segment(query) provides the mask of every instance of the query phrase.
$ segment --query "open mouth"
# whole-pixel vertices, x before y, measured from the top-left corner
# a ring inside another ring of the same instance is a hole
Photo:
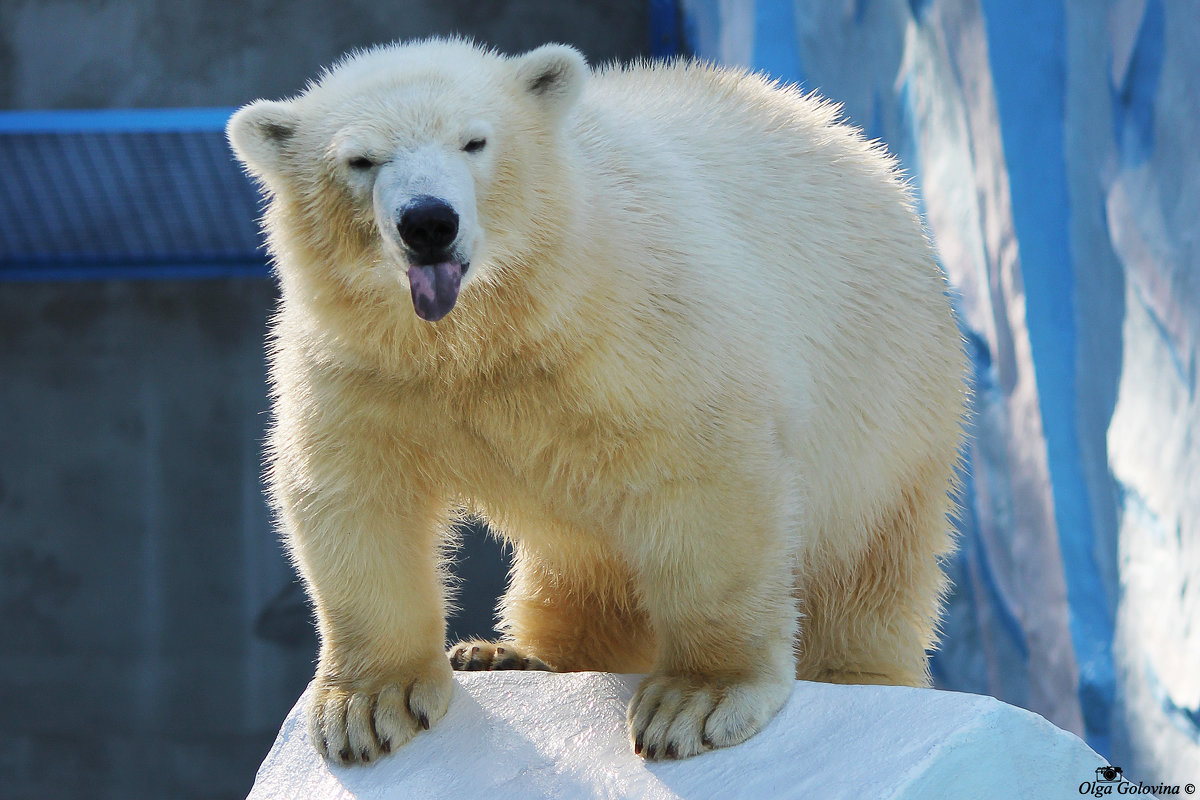
[[[416,265],[409,267],[407,272],[414,309],[419,318],[434,323],[446,316],[455,306],[459,293],[462,278],[470,264],[449,261],[435,264]]]

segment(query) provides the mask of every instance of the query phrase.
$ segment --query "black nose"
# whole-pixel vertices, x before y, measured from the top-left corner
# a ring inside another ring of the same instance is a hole
[[[457,235],[459,219],[457,214],[451,206],[438,198],[423,196],[414,199],[401,214],[398,229],[402,241],[419,257],[427,257],[436,255],[445,250],[453,243]]]

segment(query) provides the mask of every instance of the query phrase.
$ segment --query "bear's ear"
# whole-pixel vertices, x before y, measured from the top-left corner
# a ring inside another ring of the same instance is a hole
[[[588,71],[587,63],[579,51],[567,45],[547,44],[516,58],[516,73],[520,88],[531,95],[546,108],[556,114],[561,114],[570,108],[581,93]]]
[[[241,108],[229,119],[226,130],[228,139],[236,155],[251,173],[261,177],[279,172],[282,152],[285,146],[296,134],[299,122],[298,115],[290,102],[259,100]]]

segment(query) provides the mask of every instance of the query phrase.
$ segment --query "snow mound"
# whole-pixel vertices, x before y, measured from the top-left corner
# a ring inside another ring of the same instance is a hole
[[[633,753],[625,729],[625,708],[640,677],[597,673],[484,672],[459,674],[449,713],[440,723],[391,755],[368,767],[333,767],[315,754],[307,737],[302,697],[286,720],[274,746],[261,767],[248,800],[398,800],[405,798],[519,797],[524,798],[786,798],[790,797],[922,799],[947,796],[975,798],[1079,798],[1080,788],[1106,762],[1077,737],[1055,727],[1040,716],[983,696],[901,687],[839,686],[798,681],[788,704],[763,732],[744,744],[679,762],[647,763]]]

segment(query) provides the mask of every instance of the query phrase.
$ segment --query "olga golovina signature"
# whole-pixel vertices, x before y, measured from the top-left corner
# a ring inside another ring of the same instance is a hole
[[[1136,784],[1124,779],[1121,767],[1107,765],[1095,769],[1094,779],[1084,781],[1078,786],[1079,793],[1099,798],[1108,795],[1151,795],[1159,797],[1178,795],[1193,795],[1197,789],[1194,783],[1188,783],[1183,785],[1173,784],[1145,784],[1140,781]]]

